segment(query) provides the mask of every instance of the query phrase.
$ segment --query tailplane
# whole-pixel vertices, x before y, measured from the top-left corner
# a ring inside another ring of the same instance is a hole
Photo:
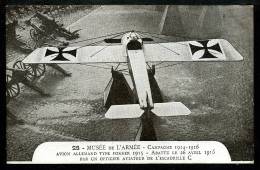
[[[126,105],[112,105],[107,112],[106,111],[105,117],[109,119],[117,119],[132,118],[136,118],[141,117],[144,112],[144,110],[140,109],[140,108],[139,104],[128,104]],[[185,105],[180,102],[170,102],[168,103],[156,103],[155,102],[154,107],[151,111],[153,113],[158,116],[172,116],[185,115],[189,115],[191,112]]]
[[[154,105],[154,109],[152,111],[155,115],[160,116],[174,116],[185,115],[189,115],[191,112],[183,103],[179,102],[170,102],[168,103],[155,103]]]
[[[126,105],[112,105],[107,112],[106,111],[105,117],[109,119],[117,119],[132,118],[136,118],[140,117],[143,113],[144,111],[141,109],[140,108],[139,104],[128,104]]]

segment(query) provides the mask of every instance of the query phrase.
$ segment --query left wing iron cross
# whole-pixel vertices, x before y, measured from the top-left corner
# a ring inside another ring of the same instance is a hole
[[[55,57],[50,60],[52,61],[71,61],[75,60],[76,56],[77,49],[76,51],[76,49],[70,50],[69,50],[65,48],[56,48],[54,51],[50,49],[47,49],[45,55],[45,57]]]
[[[224,55],[222,51],[218,41],[208,40],[204,40],[206,41],[191,41],[189,44],[190,49],[192,56],[192,58],[196,60],[197,59],[225,59]]]

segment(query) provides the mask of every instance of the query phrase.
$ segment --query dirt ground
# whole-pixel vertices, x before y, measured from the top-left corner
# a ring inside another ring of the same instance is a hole
[[[228,40],[244,57],[244,61],[237,63],[195,63],[183,64],[156,70],[156,78],[162,91],[165,101],[179,101],[185,104],[192,112],[189,116],[166,118],[154,118],[154,124],[158,140],[214,140],[222,142],[229,150],[232,160],[253,160],[254,151],[253,128],[253,16],[251,7],[226,7],[222,7],[224,27],[222,31],[222,37]],[[37,80],[37,84],[50,93],[51,97],[43,97],[33,90],[23,86],[21,94],[7,105],[9,111],[24,123],[18,123],[7,116],[7,161],[30,161],[35,148],[41,143],[49,141],[77,141],[86,140],[90,141],[133,140],[140,125],[140,119],[118,120],[108,120],[104,118],[105,110],[103,106],[103,91],[111,76],[110,70],[99,69],[82,65],[60,65],[72,73],[72,77],[65,77],[59,72],[49,67],[43,77]],[[157,11],[147,6],[102,6],[92,9],[88,9],[57,15],[60,21],[71,30],[81,29],[79,39],[70,42],[76,42],[88,38],[131,29],[158,33],[162,11]],[[26,54],[8,46],[7,53],[7,65],[11,65],[13,61],[25,58]],[[28,36],[29,27],[24,30],[20,28],[18,32],[22,36],[22,40],[33,47],[33,43]],[[171,37],[174,41],[187,40],[177,37]],[[81,46],[87,43],[80,42],[73,44]],[[24,18],[19,20],[22,26]]]

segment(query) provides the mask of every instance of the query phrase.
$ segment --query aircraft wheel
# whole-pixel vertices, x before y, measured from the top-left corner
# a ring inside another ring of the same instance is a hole
[[[13,76],[7,75],[6,76],[6,82],[7,86],[6,93],[7,103],[8,103],[10,99],[18,96],[20,92],[20,88],[18,83],[11,83],[12,77]]]
[[[25,64],[21,61],[19,61],[21,60],[17,61],[13,64],[13,68],[18,69],[22,69],[27,71],[27,75],[26,73],[25,77],[28,81],[33,82],[36,78],[34,69],[32,68],[30,64]]]

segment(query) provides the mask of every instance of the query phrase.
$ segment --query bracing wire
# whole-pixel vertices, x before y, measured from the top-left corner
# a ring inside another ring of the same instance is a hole
[[[104,42],[103,38],[102,40],[98,40],[98,41],[87,44],[77,48],[75,49],[78,49],[88,46],[94,45],[98,43]],[[114,38],[119,36],[123,34],[124,33],[119,33],[121,34],[118,34],[110,38]],[[112,45],[110,44],[111,45],[106,45],[108,46]]]
[[[127,63],[120,63],[120,65],[115,69],[118,71],[124,70],[128,70],[127,64],[126,66],[125,64]]]
[[[127,32],[130,32],[128,31],[125,31],[121,32],[113,33],[101,36],[92,38],[85,39],[83,40],[70,43],[71,44],[73,44],[86,41],[93,40],[106,37],[111,36],[118,34],[123,34]]]
[[[170,51],[178,55],[180,55],[180,54],[167,47],[166,47],[160,43],[155,43]]]
[[[113,67],[114,65],[106,63],[102,63],[110,67]]]
[[[117,70],[115,71],[127,71],[129,69],[127,68],[123,69]]]
[[[78,49],[88,46],[96,44],[102,42],[104,42],[103,38],[102,40],[99,40],[95,42],[90,43],[86,45],[76,48],[77,49]],[[110,38],[114,38],[123,34],[124,33],[119,33],[121,34],[118,34]]]
[[[168,48],[169,47],[166,47],[160,43],[154,43],[157,44],[170,51],[178,55],[180,55],[180,54],[174,51],[173,50]],[[143,35],[142,32],[141,34]],[[168,39],[168,41],[169,41],[169,40]]]
[[[118,63],[118,64],[115,69],[115,70],[119,67],[121,63]]]
[[[156,64],[155,63],[155,67],[164,63],[166,61],[162,61]]]
[[[110,43],[110,44],[103,47],[103,48],[97,51],[95,53],[89,56],[90,58],[96,55],[105,49],[108,48],[110,45],[113,45]],[[83,48],[84,47],[90,45],[89,43],[88,45],[85,45],[75,49]],[[119,35],[113,36],[112,38],[114,38],[122,34],[119,34]],[[97,42],[101,42],[101,41],[98,41],[90,44],[96,44]],[[103,40],[102,40],[103,41]],[[110,69],[110,68],[109,69]]]
[[[159,37],[149,34],[149,36],[163,40],[169,42],[169,39],[166,39]],[[146,36],[145,33],[139,32],[141,34],[145,36]],[[147,33],[146,32],[146,34],[147,34]]]
[[[121,71],[122,74],[129,75],[129,72],[123,71]]]
[[[164,66],[156,68],[157,70],[163,68],[171,67],[175,65],[183,64],[183,62],[178,63],[172,64],[171,64]]]
[[[155,68],[157,69],[165,68],[180,64],[183,64],[183,62],[178,63],[170,64],[168,65]],[[170,51],[178,55],[180,55],[180,54],[166,47],[159,43],[155,43],[159,45],[160,45],[164,48],[165,48]],[[144,32],[140,31],[135,31],[140,33],[139,34],[143,35],[141,36],[147,36],[143,34],[145,33],[148,34],[154,34],[152,33]],[[159,37],[151,35],[149,36],[153,37],[167,41],[169,41],[169,40]],[[164,61],[161,62],[155,65],[155,67],[164,63]],[[185,44],[179,43],[179,44],[183,45],[187,45]],[[155,34],[158,35],[162,35],[160,34]]]
[[[124,31],[122,32],[114,33],[105,35],[103,36],[92,38],[87,39],[71,43],[69,44],[73,44],[75,43],[87,41],[97,39],[105,37],[112,36],[111,38],[114,38],[130,31]],[[149,36],[160,39],[165,41],[169,41],[168,39],[160,38],[162,37],[154,36],[155,35],[162,35],[162,34],[151,33],[147,32],[139,31],[134,31],[137,32],[143,36],[148,36],[144,34],[149,34]],[[80,47],[76,49],[78,49],[87,46],[94,45],[98,43],[105,41],[102,39],[88,44]],[[111,43],[108,45],[107,45],[103,48],[99,50],[90,56],[91,57],[95,56],[97,54],[105,49],[111,45]],[[168,65],[156,68],[157,69],[159,69],[169,67],[180,64],[182,64],[182,62],[180,63],[170,64]],[[155,43],[170,51],[178,55],[181,55],[171,49],[168,48],[159,43]],[[96,67],[106,69],[110,69],[112,68],[105,67],[94,65],[92,65],[86,64],[86,66]],[[118,64],[115,69],[116,70],[120,65],[121,64],[126,64],[124,63],[118,63]],[[122,73],[127,70],[128,69],[126,69],[117,70],[118,71],[122,71]],[[159,63],[154,66],[157,66],[161,64],[165,62],[163,61]],[[151,67],[146,61],[146,63],[150,69]],[[179,43],[179,44],[186,45],[186,44]],[[127,75],[129,75],[128,72]],[[150,34],[155,34],[153,35]],[[108,65],[111,66],[113,65]],[[115,36],[113,36],[114,34]],[[184,36],[183,38],[185,38]]]
[[[181,38],[190,39],[190,37],[183,36],[173,35],[174,36],[161,34],[156,33],[152,33],[143,31],[136,30],[136,32],[138,32],[147,34],[151,34],[161,36],[169,37],[173,38],[171,37],[176,37]],[[159,38],[159,37],[158,36],[158,38]],[[168,41],[169,41],[169,40],[168,39]]]
[[[146,33],[147,34],[149,34],[149,36],[163,40],[169,42],[170,40],[162,38],[157,36],[152,35],[150,34],[154,34],[156,33]],[[187,46],[187,45],[179,42],[175,42],[181,45],[183,45]],[[145,34],[145,32],[137,31],[135,32],[138,32],[144,35]],[[157,35],[161,35],[162,34],[155,34]],[[147,35],[145,35],[145,36],[146,36]],[[169,35],[169,37],[170,37],[170,36]],[[172,37],[172,36],[171,35],[171,37]]]
[[[89,56],[90,58],[96,55],[102,51],[107,48],[111,45],[113,44],[110,43],[109,45],[105,46],[104,47],[93,54]]]
[[[150,69],[152,69],[150,65],[149,65],[147,61],[146,64]]]
[[[93,67],[107,69],[111,69],[111,68],[99,66],[98,65],[84,64],[82,65]]]

